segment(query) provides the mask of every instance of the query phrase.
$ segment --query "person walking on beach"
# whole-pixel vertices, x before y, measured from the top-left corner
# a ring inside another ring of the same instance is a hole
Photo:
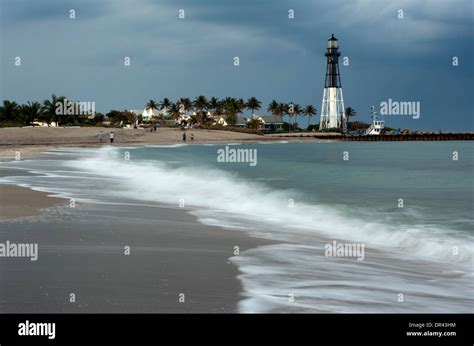
[[[186,132],[183,132],[182,139],[185,143],[186,140]]]
[[[109,136],[110,140],[110,143],[113,144],[114,140],[114,135],[113,131],[111,131]]]
[[[102,130],[100,130],[98,134],[98,138],[101,144],[103,142],[104,138],[104,134]]]
[[[191,141],[195,140],[194,139],[194,136],[192,132],[190,137]]]

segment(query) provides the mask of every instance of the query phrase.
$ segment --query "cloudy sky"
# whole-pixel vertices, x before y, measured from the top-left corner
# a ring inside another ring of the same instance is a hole
[[[333,32],[338,39],[342,55],[349,58],[349,66],[341,66],[341,76],[346,106],[357,109],[359,120],[370,122],[370,106],[388,100],[421,102],[421,116],[417,121],[408,116],[389,116],[385,118],[388,126],[417,129],[473,131],[474,95],[474,18],[472,0],[351,0],[312,1],[230,0],[191,0],[187,1],[119,0],[110,1],[80,0],[0,0],[0,98],[23,102],[48,98],[53,93],[82,101],[95,101],[97,111],[107,112],[111,109],[142,109],[149,99],[205,96],[257,97],[266,106],[273,99],[283,102],[293,101],[302,105],[313,104],[320,111],[326,63],[324,54],[327,40]],[[294,10],[294,19],[287,18],[289,9]],[[15,66],[15,57],[21,57],[21,66]],[[124,57],[130,57],[130,66],[124,66]],[[234,66],[234,57],[239,57],[241,66]],[[458,57],[459,65],[453,67],[453,57]],[[75,19],[69,18],[71,8],[75,10]],[[185,19],[178,18],[181,8],[185,14]],[[399,10],[403,10],[403,19],[399,19]]]

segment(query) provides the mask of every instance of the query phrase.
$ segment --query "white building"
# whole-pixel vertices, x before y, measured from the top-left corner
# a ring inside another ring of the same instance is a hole
[[[53,121],[49,125],[47,122],[39,121],[35,121],[31,123],[33,126],[50,127],[58,127],[58,123]]]
[[[238,117],[236,127],[247,127],[250,122],[255,119],[260,122],[259,129],[267,131],[279,131],[283,130],[283,123],[280,117],[272,115],[253,115],[249,117],[240,116]]]
[[[228,126],[228,124],[225,119],[225,117],[221,115],[216,115],[218,116],[214,116],[213,125],[226,126]]]
[[[153,116],[157,117],[164,114],[163,113],[163,112],[158,111],[157,109],[146,108],[142,110],[130,110],[130,111],[138,116],[141,115],[143,121],[147,121],[151,120]]]
[[[191,116],[184,113],[180,113],[180,115],[176,120],[175,118],[175,123],[178,125],[182,126],[186,126],[190,124],[191,122],[192,117]]]

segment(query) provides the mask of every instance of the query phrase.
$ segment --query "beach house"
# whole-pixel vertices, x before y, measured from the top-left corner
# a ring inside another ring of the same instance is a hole
[[[153,116],[157,117],[161,115],[163,115],[164,114],[156,109],[146,108],[142,110],[129,110],[137,116],[140,116],[141,114],[143,122],[144,121],[148,121],[151,120]]]
[[[259,129],[263,131],[283,131],[283,122],[279,116],[269,115],[254,115],[249,117],[242,116],[238,116],[237,122],[236,126],[244,128],[244,127],[248,127],[248,123],[256,119],[260,124]]]

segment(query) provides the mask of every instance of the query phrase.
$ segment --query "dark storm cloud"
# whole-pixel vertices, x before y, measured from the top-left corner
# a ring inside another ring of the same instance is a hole
[[[20,1],[0,0],[2,12],[1,96],[21,102],[31,99],[44,99],[54,92],[85,100],[96,100],[99,111],[107,111],[112,108],[141,108],[149,98],[207,95],[243,97],[256,96],[266,105],[274,98],[286,102],[293,100],[302,104],[312,103],[320,109],[325,68],[324,51],[327,39],[333,32],[339,38],[342,54],[350,58],[350,65],[341,67],[345,104],[359,110],[360,120],[368,121],[369,106],[390,98],[405,101],[421,101],[422,114],[420,120],[392,118],[386,120],[393,127],[463,129],[472,129],[472,95],[473,25],[471,1],[353,1],[335,0],[326,2],[312,1],[208,1],[153,1],[149,0],[127,1]],[[20,69],[13,66],[14,56],[21,56],[24,63]],[[76,10],[77,19],[71,22],[67,17],[70,7]],[[132,66],[125,68],[122,61],[125,56],[131,57]],[[240,56],[241,65],[237,68],[232,65],[234,56]],[[452,56],[459,56],[460,66],[452,67]],[[178,19],[178,9],[185,9],[186,19]],[[295,10],[295,19],[288,20],[288,9]],[[404,20],[397,19],[398,9],[404,10]],[[455,99],[457,104],[446,101]]]
[[[79,10],[82,14],[92,18],[100,16],[106,13],[107,6],[105,2],[90,0],[83,0],[79,1],[69,0],[58,1],[48,0],[35,1],[29,0],[1,0],[1,12],[0,17],[5,25],[19,25],[25,22],[32,22],[48,20],[64,19],[64,14],[68,12],[69,9],[74,9]]]

